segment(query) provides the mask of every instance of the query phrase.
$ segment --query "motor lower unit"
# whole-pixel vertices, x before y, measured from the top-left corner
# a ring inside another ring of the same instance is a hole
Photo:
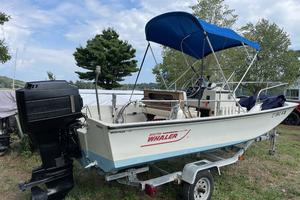
[[[63,199],[66,195],[73,187],[73,162],[72,158],[79,158],[81,155],[76,129],[80,127],[81,123],[78,119],[82,117],[81,109],[83,105],[81,96],[79,94],[79,90],[74,86],[65,81],[40,81],[36,82],[30,82],[26,83],[25,87],[16,91],[16,96],[19,116],[22,129],[24,133],[28,134],[34,146],[39,149],[42,165],[32,171],[32,177],[30,181],[20,184],[20,190],[32,189],[32,199]],[[40,185],[44,185],[46,189],[41,189]]]

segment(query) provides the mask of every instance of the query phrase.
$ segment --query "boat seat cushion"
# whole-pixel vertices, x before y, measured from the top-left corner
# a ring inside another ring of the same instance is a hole
[[[262,109],[263,110],[274,109],[272,108],[282,107],[284,104],[286,100],[284,96],[285,95],[278,95],[280,96],[275,96],[269,97],[263,100]]]
[[[259,99],[263,102],[262,106],[262,110],[266,110],[274,108],[281,107],[285,104],[284,103],[286,100],[284,96],[285,95],[274,96],[260,95]],[[251,97],[241,98],[239,102],[239,103],[242,107],[246,107],[248,111],[254,106],[257,98],[257,96],[249,96]]]

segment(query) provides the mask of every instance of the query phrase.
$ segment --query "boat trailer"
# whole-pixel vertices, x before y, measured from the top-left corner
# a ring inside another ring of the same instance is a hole
[[[273,128],[273,130],[259,137],[241,144],[205,152],[197,153],[195,157],[201,158],[205,157],[206,158],[186,164],[181,171],[171,172],[170,173],[160,168],[153,164],[145,167],[128,169],[120,173],[106,174],[99,169],[98,171],[100,175],[104,175],[106,181],[116,181],[122,184],[138,187],[147,194],[151,196],[155,195],[158,187],[171,182],[174,182],[178,184],[183,184],[183,194],[185,199],[210,199],[212,194],[214,185],[211,170],[216,169],[221,176],[221,172],[220,168],[229,165],[233,164],[240,160],[244,160],[244,153],[253,143],[268,140],[270,141],[269,155],[274,155],[276,149],[275,147],[277,134],[277,130]],[[161,176],[146,180],[140,180],[137,175],[143,173],[148,172],[152,168],[164,174]],[[229,153],[232,154],[229,156],[223,155]],[[86,167],[87,168],[94,166],[94,164]],[[220,152],[223,156],[219,156]]]

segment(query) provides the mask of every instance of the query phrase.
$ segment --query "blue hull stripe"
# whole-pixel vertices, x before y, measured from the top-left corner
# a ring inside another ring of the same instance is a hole
[[[88,164],[88,161],[92,161],[91,162],[96,160],[98,163],[98,165],[103,171],[108,172],[118,169],[117,170],[124,168],[127,168],[132,166],[144,164],[150,162],[164,159],[168,158],[181,156],[183,155],[195,153],[208,150],[220,148],[233,145],[242,143],[247,141],[243,140],[242,141],[238,141],[226,143],[215,145],[211,145],[203,147],[187,149],[176,151],[164,153],[152,155],[144,156],[133,158],[123,160],[113,161],[90,151],[88,151],[88,159],[89,160],[82,160],[82,163]],[[86,156],[86,152],[82,152],[85,154]]]

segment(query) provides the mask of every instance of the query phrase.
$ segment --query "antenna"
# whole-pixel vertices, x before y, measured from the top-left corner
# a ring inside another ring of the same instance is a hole
[[[101,72],[101,68],[100,66],[96,66],[95,73],[96,73],[95,86],[96,97],[97,103],[97,107],[99,120],[101,120],[100,109],[98,94],[97,84],[98,82],[98,78]]]
[[[13,78],[12,89],[15,90],[15,79],[17,64],[17,60],[18,52],[18,48],[16,49],[15,58],[14,69],[13,74]]]

